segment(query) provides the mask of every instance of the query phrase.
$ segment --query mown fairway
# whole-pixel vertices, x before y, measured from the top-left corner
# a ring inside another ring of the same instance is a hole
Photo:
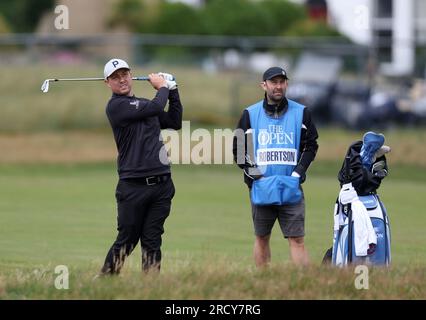
[[[424,196],[426,192],[426,154],[424,146],[426,132],[424,128],[388,129],[384,134],[393,151],[388,158],[390,172],[379,191],[388,211],[391,223],[393,263],[391,269],[370,269],[370,290],[357,290],[354,286],[354,269],[336,270],[320,266],[323,255],[332,242],[333,206],[339,190],[336,175],[348,145],[353,141],[362,137],[363,132],[351,132],[341,129],[320,127],[320,148],[305,185],[306,209],[306,242],[312,264],[308,269],[296,269],[288,263],[288,246],[276,224],[272,237],[272,266],[264,271],[255,270],[252,256],[253,230],[247,189],[242,181],[242,174],[235,165],[174,165],[173,176],[177,190],[171,214],[165,225],[162,272],[159,277],[143,276],[140,271],[140,251],[139,246],[127,261],[120,277],[92,282],[116,234],[116,214],[114,194],[117,180],[114,161],[116,150],[104,109],[110,93],[102,83],[54,83],[48,94],[42,94],[39,89],[44,79],[54,77],[92,77],[101,74],[103,66],[82,65],[78,66],[4,66],[3,73],[6,80],[1,82],[0,129],[0,299],[313,299],[426,299],[426,213],[424,207]],[[197,69],[162,66],[134,68],[135,75],[143,75],[150,71],[162,70],[174,73],[177,77],[184,106],[184,121],[191,121],[191,130],[198,128],[232,128],[237,124],[234,113],[263,96],[256,77],[231,73],[206,74]],[[70,290],[57,290],[54,286],[56,265],[66,265],[70,271]],[[135,84],[135,94],[148,97],[153,96],[153,89],[145,81]],[[20,92],[16,91],[16,82],[20,83]]]
[[[241,173],[235,166],[174,166],[174,179],[177,191],[171,215],[166,223],[163,244],[164,258],[160,278],[144,277],[140,272],[140,253],[139,246],[127,261],[123,274],[117,279],[102,279],[93,283],[92,277],[96,274],[115,235],[116,216],[114,194],[116,179],[114,163],[78,165],[0,165],[0,210],[1,214],[0,237],[0,298],[7,299],[24,298],[97,299],[112,298],[145,299],[263,299],[394,298],[426,298],[425,286],[426,236],[424,232],[426,225],[422,195],[426,194],[426,181],[419,179],[415,182],[409,180],[417,171],[406,170],[409,179],[388,177],[380,190],[391,220],[393,265],[390,270],[370,270],[370,290],[355,290],[353,270],[337,271],[320,266],[322,257],[332,240],[332,207],[339,188],[333,174],[340,163],[318,163],[313,165],[311,174],[304,188],[307,201],[306,240],[312,263],[309,269],[295,269],[288,262],[288,248],[276,224],[272,239],[273,264],[270,270],[258,271],[253,268],[252,251],[253,234],[246,187],[242,183]],[[70,290],[58,290],[54,288],[55,265],[66,265],[70,270]]]

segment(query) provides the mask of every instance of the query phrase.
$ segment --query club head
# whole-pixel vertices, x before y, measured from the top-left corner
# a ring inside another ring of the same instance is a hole
[[[43,83],[41,87],[41,91],[44,93],[47,93],[49,89],[49,84],[50,80],[48,79],[46,79]]]

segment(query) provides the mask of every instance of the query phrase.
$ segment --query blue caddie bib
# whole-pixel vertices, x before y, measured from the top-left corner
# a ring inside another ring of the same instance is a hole
[[[304,106],[288,99],[288,110],[278,118],[274,118],[267,115],[263,107],[263,100],[247,108],[249,115],[252,129],[253,139],[253,146],[255,161],[259,168],[263,173],[263,177],[253,182],[251,193],[251,199],[253,204],[258,205],[274,205],[293,204],[297,203],[301,200],[302,194],[299,182],[299,178],[291,177],[291,175],[298,162],[301,130],[303,118],[303,112]]]

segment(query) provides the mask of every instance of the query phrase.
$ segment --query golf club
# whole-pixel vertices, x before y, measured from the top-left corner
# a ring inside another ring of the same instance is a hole
[[[97,81],[104,80],[104,78],[99,78],[75,78],[55,79],[46,79],[43,83],[41,87],[41,91],[46,94],[49,90],[50,82],[65,81]],[[147,81],[149,80],[149,77],[143,76],[141,77],[133,77],[132,80]]]

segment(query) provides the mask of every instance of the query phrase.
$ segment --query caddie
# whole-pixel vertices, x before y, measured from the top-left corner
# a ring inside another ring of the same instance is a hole
[[[284,237],[288,239],[291,259],[296,265],[307,265],[309,261],[308,254],[304,244],[305,228],[305,203],[303,191],[301,185],[306,179],[306,171],[315,157],[318,149],[318,134],[308,108],[285,97],[289,79],[285,70],[280,67],[271,67],[264,72],[261,84],[265,94],[264,99],[244,109],[236,129],[233,144],[234,159],[237,164],[244,172],[244,180],[249,189],[255,235],[254,250],[254,259],[257,267],[267,266],[271,259],[270,238],[274,223],[278,219]]]

